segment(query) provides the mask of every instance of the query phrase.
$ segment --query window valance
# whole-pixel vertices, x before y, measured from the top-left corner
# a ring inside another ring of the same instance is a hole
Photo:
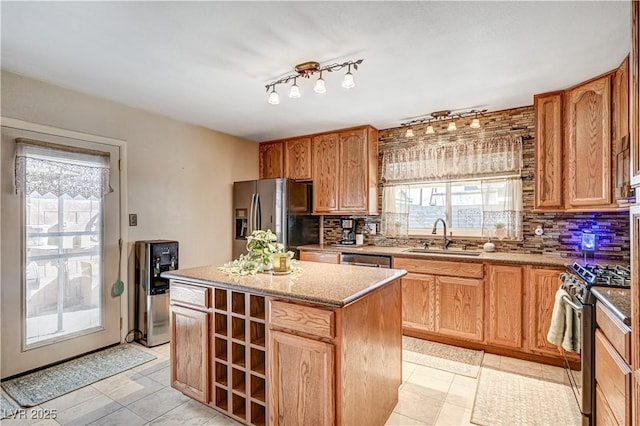
[[[402,149],[392,150],[384,152],[382,166],[382,178],[385,183],[390,183],[483,178],[483,177],[512,176],[520,175],[522,167],[522,141],[520,137],[504,137],[466,141],[425,143]]]
[[[110,158],[109,153],[61,146],[44,142],[20,138],[16,140],[15,178],[16,192],[23,192],[29,194],[36,192],[42,195],[50,193],[56,196],[67,195],[71,197],[81,196],[85,198],[95,197],[100,198],[113,190],[109,184]]]

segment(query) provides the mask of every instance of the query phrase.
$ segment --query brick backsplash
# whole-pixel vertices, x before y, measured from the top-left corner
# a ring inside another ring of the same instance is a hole
[[[378,177],[381,172],[382,156],[386,150],[436,139],[442,141],[470,140],[479,136],[489,138],[507,135],[515,135],[523,138],[523,212],[523,241],[494,241],[497,251],[542,254],[553,254],[563,256],[575,256],[580,254],[580,236],[583,229],[591,229],[597,236],[597,247],[596,256],[629,262],[630,256],[630,225],[628,213],[624,212],[590,213],[533,213],[534,195],[534,111],[532,106],[518,108],[488,113],[480,118],[482,128],[477,131],[468,127],[473,117],[456,120],[458,130],[453,133],[446,130],[447,122],[435,123],[435,135],[425,135],[426,125],[414,126],[415,137],[411,139],[404,138],[405,128],[399,127],[379,130],[379,158]],[[365,243],[385,246],[418,245],[430,237],[411,237],[407,239],[388,238],[378,234],[374,236],[365,233]],[[340,217],[324,216],[324,244],[336,242],[341,239]],[[363,233],[365,224],[375,224],[379,231],[379,216],[353,216],[358,219],[356,233]],[[470,248],[482,248],[484,240],[455,238],[452,247],[465,245]],[[536,236],[533,231],[538,225],[542,226],[545,232],[543,236]],[[381,191],[379,191],[379,206],[381,206]]]

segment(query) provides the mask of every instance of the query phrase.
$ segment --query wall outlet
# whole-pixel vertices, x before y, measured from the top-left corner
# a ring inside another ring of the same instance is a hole
[[[137,226],[137,214],[129,214],[129,226]]]

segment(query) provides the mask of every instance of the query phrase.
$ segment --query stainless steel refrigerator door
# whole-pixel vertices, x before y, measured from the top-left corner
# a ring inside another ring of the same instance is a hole
[[[264,179],[257,181],[257,206],[258,228],[262,230],[271,229],[277,236],[277,241],[282,244],[286,244],[287,238],[286,208],[287,204],[287,179]]]
[[[237,259],[242,254],[246,254],[246,236],[250,235],[256,228],[257,219],[256,214],[257,210],[257,206],[255,202],[257,190],[256,180],[252,181],[234,182],[233,203],[233,216],[234,224],[232,253],[233,259]],[[237,220],[241,222],[247,227],[243,228],[236,225]]]

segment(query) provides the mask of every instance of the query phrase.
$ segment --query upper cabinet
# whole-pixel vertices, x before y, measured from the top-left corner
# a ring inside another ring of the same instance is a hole
[[[631,185],[634,187],[640,186],[640,80],[640,3],[637,1],[631,1],[632,36],[631,43],[631,52],[629,64],[630,84],[630,118],[631,172]]]
[[[567,181],[565,187],[567,210],[585,208],[609,207],[612,203],[611,142],[611,77],[607,75],[581,85],[567,91],[566,96],[566,159]]]
[[[378,152],[377,145],[378,133],[376,129],[366,126],[317,136],[312,139],[313,153],[313,166],[312,171],[314,206],[314,213],[321,214],[377,214],[377,160]]]
[[[378,199],[377,180],[378,156],[378,131],[370,125],[270,142],[260,143],[260,178],[284,177],[301,181],[313,181],[313,213],[325,215],[365,215],[378,213],[377,203]]]
[[[624,60],[618,69],[563,91],[534,95],[536,133],[535,162],[535,211],[577,212],[582,211],[607,211],[628,208],[629,187],[628,86],[624,81],[628,72],[628,61]]]
[[[624,200],[631,196],[630,155],[630,141],[629,88],[629,57],[627,57],[613,75],[612,100],[612,134],[613,152],[617,155],[613,158],[614,188],[615,193],[614,195],[616,200]]]
[[[535,207],[539,210],[563,210],[563,112],[562,91],[534,96],[535,124],[536,140],[535,151]]]
[[[284,177],[283,141],[275,141],[274,142],[262,143],[259,146],[259,175],[261,179],[278,178]]]
[[[313,209],[314,213],[329,213],[338,210],[338,197],[339,183],[338,179],[339,167],[339,136],[336,132],[313,137],[312,142],[313,168],[312,166],[313,192]]]
[[[284,163],[285,177],[296,180],[311,180],[312,155],[311,148],[311,137],[304,137],[300,138],[292,139],[284,141]]]

